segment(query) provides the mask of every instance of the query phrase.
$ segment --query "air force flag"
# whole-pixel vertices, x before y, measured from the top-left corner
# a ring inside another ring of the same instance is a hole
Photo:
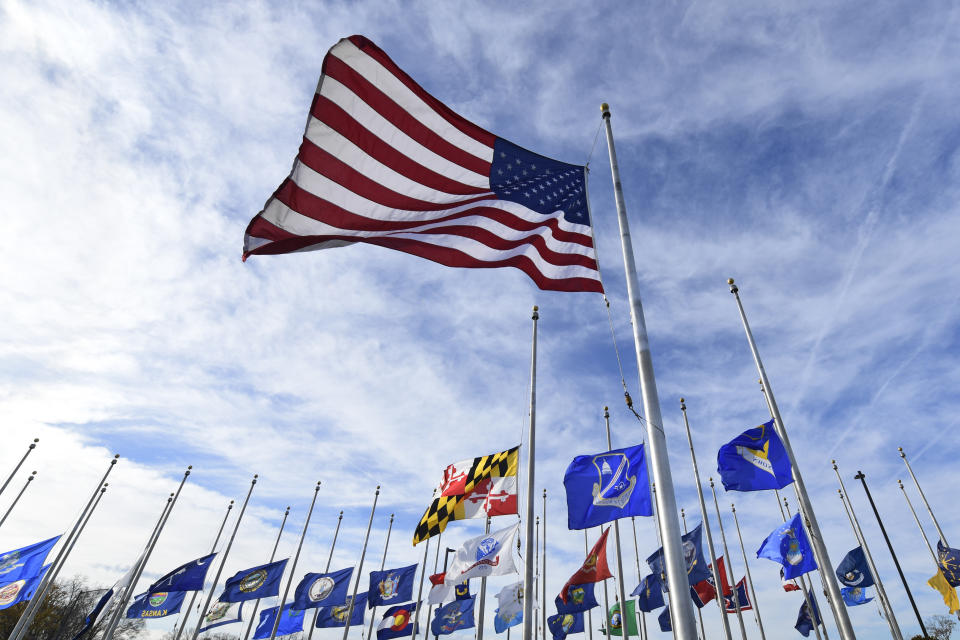
[[[764,540],[757,552],[757,557],[770,559],[781,564],[784,569],[784,575],[787,579],[791,579],[818,568],[799,513],[797,513],[793,518],[776,529]]]
[[[746,431],[721,447],[718,453],[718,469],[725,491],[753,491],[783,488],[793,482],[791,466],[786,451],[773,426],[774,420]]]
[[[864,552],[861,547],[858,546],[846,554],[842,561],[837,565],[836,574],[840,582],[847,587],[855,587],[864,588],[874,585],[874,580],[867,564]]]
[[[585,529],[628,516],[652,516],[652,506],[643,444],[592,455],[583,455],[575,457],[566,470],[564,481],[567,499],[569,529]]]

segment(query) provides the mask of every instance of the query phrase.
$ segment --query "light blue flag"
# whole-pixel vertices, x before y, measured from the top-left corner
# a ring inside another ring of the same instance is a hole
[[[496,633],[501,633],[510,627],[516,626],[522,622],[523,613],[522,609],[514,612],[512,616],[505,618],[502,615],[499,607],[495,611],[494,625]]]
[[[55,537],[15,550],[0,554],[0,585],[32,578],[39,574],[49,552],[61,537],[56,535]]]
[[[629,516],[652,516],[652,504],[643,444],[591,455],[576,456],[565,471],[564,482],[567,500],[569,529],[584,529]]]
[[[11,607],[21,602],[30,601],[48,569],[52,565],[46,565],[41,570],[39,574],[33,577],[26,579],[22,579],[0,586],[0,610]]]
[[[746,431],[721,447],[718,453],[718,471],[726,491],[751,491],[780,489],[793,482],[791,465],[784,446],[774,430],[774,420]]]
[[[293,602],[284,606],[280,621],[277,630],[277,637],[288,635],[302,631],[305,611],[293,609]],[[267,609],[260,613],[260,619],[253,636],[254,640],[262,640],[271,636],[276,619],[277,606]]]
[[[764,540],[757,552],[757,557],[769,559],[781,564],[784,569],[784,576],[788,579],[792,579],[818,568],[799,513],[797,513],[793,518],[776,529]]]
[[[849,606],[856,606],[869,602],[874,599],[871,597],[867,597],[865,588],[861,587],[843,587],[841,590],[841,594],[845,604]]]

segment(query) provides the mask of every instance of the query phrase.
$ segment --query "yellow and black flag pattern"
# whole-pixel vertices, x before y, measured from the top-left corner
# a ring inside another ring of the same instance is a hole
[[[481,517],[513,514],[517,514],[517,475],[519,463],[519,446],[508,450],[454,463],[445,469],[439,497],[435,498],[424,514],[416,528],[413,539],[414,545],[444,531],[449,521]]]

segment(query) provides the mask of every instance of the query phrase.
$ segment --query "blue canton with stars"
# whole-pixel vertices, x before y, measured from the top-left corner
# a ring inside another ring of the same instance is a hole
[[[550,214],[560,210],[564,212],[563,216],[568,222],[585,225],[590,225],[585,192],[585,170],[583,166],[563,163],[529,151],[501,138],[497,138],[494,147],[494,154],[490,174],[491,189],[500,199],[513,201],[542,214]]]

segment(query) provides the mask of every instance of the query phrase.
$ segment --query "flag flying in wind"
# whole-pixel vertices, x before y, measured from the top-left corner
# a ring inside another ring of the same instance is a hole
[[[960,586],[960,550],[948,547],[938,540],[938,565],[948,582],[953,587]]]
[[[85,619],[85,626],[75,635],[74,640],[79,639],[99,623],[106,615],[110,609],[110,605],[114,596],[122,594],[131,583],[138,567],[145,557],[147,553],[148,549],[145,548],[141,554],[128,570],[126,574],[104,593],[91,612]]]
[[[294,609],[292,603],[284,606],[277,629],[276,637],[293,634],[303,630],[304,611]],[[254,640],[261,640],[270,638],[276,621],[277,607],[273,606],[260,613],[260,619],[253,636]]]
[[[444,470],[444,477],[439,488],[439,497],[434,499],[416,527],[413,541],[414,545],[442,532],[449,521],[499,515],[517,514],[517,488],[516,479],[519,461],[519,446],[508,450],[451,464]]]
[[[841,590],[841,595],[845,604],[849,606],[855,606],[868,603],[874,599],[872,597],[868,597],[864,587],[843,587]]]
[[[716,597],[717,592],[713,583],[713,578],[711,577],[690,586],[691,598],[697,607],[701,608],[711,601]]]
[[[818,569],[799,512],[793,518],[776,529],[764,540],[757,552],[757,557],[769,559],[779,563],[783,566],[785,578],[795,578],[810,571]]]
[[[736,600],[731,588],[731,595],[724,595],[725,609],[728,613],[736,613],[738,602],[740,611],[751,610],[752,606],[748,596],[744,577],[736,584]]]
[[[240,571],[226,581],[223,592],[218,599],[224,602],[237,602],[273,596],[278,595],[282,576],[288,559],[277,561]]]
[[[412,635],[415,626],[414,619],[416,608],[416,603],[411,603],[394,606],[389,608],[384,612],[382,619],[377,628],[377,636],[378,640],[389,640],[400,637]]]
[[[628,600],[624,609],[625,615],[621,614],[620,603],[618,602],[611,606],[609,610],[607,619],[611,636],[622,636],[624,620],[626,621],[626,629],[629,636],[634,637],[638,637],[637,616],[635,608],[635,604],[633,600]]]
[[[588,554],[581,566],[565,583],[559,595],[562,601],[567,602],[568,598],[568,589],[570,585],[579,584],[594,583],[612,577],[607,561],[606,545],[609,527],[602,532],[600,537]]]
[[[567,595],[566,602],[558,596],[555,599],[556,608],[558,613],[574,613],[583,612],[598,606],[594,591],[594,583],[588,583],[584,584],[571,584],[566,589]]]
[[[543,290],[602,292],[586,202],[586,169],[538,155],[494,135],[459,116],[420,87],[379,48],[362,35],[342,39],[326,55],[301,145],[291,172],[247,227],[243,255],[276,254],[336,247],[362,242],[402,251],[449,266],[483,268],[512,266],[523,271]]]
[[[567,468],[563,479],[567,500],[569,529],[586,529],[627,516],[650,516],[653,512],[643,444],[636,446],[618,449],[593,455],[576,456]]]
[[[523,618],[523,613],[522,609],[515,611],[511,614],[505,614],[499,607],[495,609],[494,625],[496,633],[501,633],[509,628],[517,625],[521,623]]]
[[[661,631],[666,632],[671,632],[672,630],[671,618],[669,606],[665,606],[663,610],[658,617],[658,621]]]
[[[474,618],[475,599],[471,598],[462,600],[456,600],[441,607],[436,610],[431,625],[431,632],[436,636],[450,634],[457,630],[475,627]]]
[[[874,580],[867,564],[864,552],[862,548],[858,546],[846,554],[837,567],[835,571],[838,578],[841,583],[849,587],[855,587],[864,588],[874,585]]]
[[[330,606],[346,604],[350,582],[352,577],[353,567],[327,573],[308,573],[302,579],[295,590],[294,609],[304,609],[321,606]]]
[[[752,429],[746,431],[721,447],[718,453],[718,468],[725,490],[748,491],[779,489],[793,482],[791,465],[784,446],[774,430],[774,420],[770,421]]]
[[[724,597],[732,594],[732,590],[728,578],[728,574],[725,565],[725,560],[723,556],[719,556],[716,563],[717,571],[720,577],[721,583],[721,593]]]
[[[347,603],[342,605],[322,607],[318,611],[316,622],[316,628],[341,627],[345,627],[349,616],[351,626],[362,625],[365,618],[363,618],[368,594],[365,592],[357,594],[355,604],[351,613],[350,608],[350,596],[347,597]]]
[[[26,579],[22,579],[0,586],[0,610],[11,607],[21,602],[29,601],[33,596],[44,576],[51,565],[48,564],[42,568],[37,575]]]
[[[554,640],[564,640],[568,634],[580,633],[584,633],[584,617],[582,613],[559,613],[555,615],[547,617],[547,626],[551,633]]]
[[[785,576],[782,566],[780,570],[781,583],[782,587],[785,592],[797,591],[801,589],[794,580],[788,580]]]
[[[817,603],[812,594],[807,592],[809,600],[812,603],[813,613],[812,617],[806,600],[802,602],[798,615],[797,621],[794,628],[801,633],[804,637],[808,637],[813,628],[821,624],[821,619]]]
[[[163,617],[179,613],[185,596],[185,592],[147,592],[135,597],[126,614],[126,618],[152,618]]]
[[[682,548],[689,584],[693,585],[709,578],[710,572],[702,551],[702,523],[682,536]],[[665,585],[665,569],[663,565],[663,549],[662,547],[645,560],[653,573],[661,578]]]
[[[38,575],[49,552],[58,541],[60,536],[55,537],[14,550],[0,554],[0,585],[24,579],[29,579]]]
[[[202,590],[204,585],[205,577],[215,553],[208,555],[182,565],[162,577],[149,586],[148,593],[182,591]]]
[[[369,588],[368,607],[385,606],[412,600],[412,593],[415,574],[418,564],[414,564],[404,567],[382,571],[371,571],[369,579]]]
[[[654,574],[650,574],[645,577],[634,591],[629,595],[637,597],[637,605],[640,610],[646,612],[650,612],[664,606],[663,588],[658,576]]]
[[[467,580],[462,581],[454,585],[446,585],[444,581],[446,573],[442,572],[428,576],[432,586],[428,594],[428,604],[435,605],[450,601],[454,599],[465,599],[471,597],[469,590],[469,584]]]
[[[199,631],[202,632],[221,626],[242,621],[242,610],[243,602],[231,602],[216,601],[210,608],[207,613],[203,618],[203,625]]]
[[[504,622],[513,620],[519,612],[522,614],[523,606],[523,581],[519,581],[508,585],[502,588],[496,595],[498,603],[498,610]]]
[[[515,539],[520,527],[520,521],[516,524],[501,530],[478,536],[468,540],[458,549],[454,558],[446,572],[444,580],[448,586],[477,577],[504,575],[518,572],[514,559],[515,547]]]
[[[928,584],[934,589],[940,593],[949,609],[951,614],[953,614],[960,610],[960,603],[955,588],[951,586],[944,575],[942,570],[938,570],[937,574],[928,580]]]

